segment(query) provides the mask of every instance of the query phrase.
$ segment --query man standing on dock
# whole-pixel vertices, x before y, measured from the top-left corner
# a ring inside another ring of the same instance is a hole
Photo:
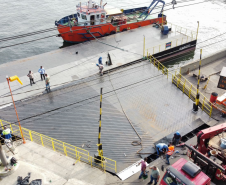
[[[160,174],[158,168],[155,166],[149,168],[152,170],[150,177],[151,181],[147,184],[152,184],[154,180],[154,185],[157,185],[158,180],[159,182]]]
[[[172,141],[174,145],[178,145],[180,142],[182,138],[178,130],[174,135],[173,140],[174,141]]]
[[[42,81],[44,77],[44,81],[45,79],[45,70],[41,65],[40,68],[38,71],[40,73],[41,79]]]
[[[174,150],[174,145],[171,144],[173,143],[169,143],[168,147],[169,149],[169,150],[166,154],[166,162],[167,160],[166,164],[170,165],[169,159],[172,154],[174,153],[175,149]]]
[[[46,91],[49,92],[50,92],[50,77],[46,74],[45,73],[45,77]]]
[[[34,75],[32,71],[29,71],[28,75],[26,76],[28,76],[30,80],[30,84],[32,87],[32,84],[35,84],[34,79]]]

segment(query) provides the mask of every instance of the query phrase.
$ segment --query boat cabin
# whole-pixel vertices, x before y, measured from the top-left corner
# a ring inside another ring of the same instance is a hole
[[[94,2],[91,1],[93,0],[89,0],[87,4],[85,5],[81,5],[81,2],[78,6],[77,4],[77,20],[80,26],[88,25],[86,26],[102,24],[106,23],[106,11],[104,10],[104,6],[107,4],[103,5],[102,4],[102,0],[100,4],[100,5]]]

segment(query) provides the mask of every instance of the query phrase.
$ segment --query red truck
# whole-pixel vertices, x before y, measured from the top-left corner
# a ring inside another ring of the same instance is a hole
[[[200,167],[190,161],[188,161],[185,159],[182,158],[180,159],[172,165],[166,169],[166,171],[160,183],[160,185],[210,185],[211,181],[211,180],[206,174],[202,172]]]

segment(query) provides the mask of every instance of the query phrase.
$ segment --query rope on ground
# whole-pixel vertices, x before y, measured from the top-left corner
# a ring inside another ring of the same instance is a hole
[[[139,152],[143,149],[142,140],[142,139],[134,127],[132,123],[128,117],[122,106],[122,105],[114,88],[114,87],[110,78],[109,71],[108,74],[109,80],[112,86],[112,87],[117,99],[118,99],[118,101],[123,112],[129,122],[133,129],[136,133],[137,135],[140,139],[140,141],[134,141],[131,143],[134,147],[135,146],[141,145],[141,149],[140,149],[135,153],[139,154]]]

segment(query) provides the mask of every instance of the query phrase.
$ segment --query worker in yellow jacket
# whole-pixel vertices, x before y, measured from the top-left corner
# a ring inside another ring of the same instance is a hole
[[[166,160],[167,160],[166,164],[170,165],[169,159],[172,154],[174,153],[175,149],[173,144],[171,143],[169,143],[168,148],[169,149],[167,153],[166,154]]]

